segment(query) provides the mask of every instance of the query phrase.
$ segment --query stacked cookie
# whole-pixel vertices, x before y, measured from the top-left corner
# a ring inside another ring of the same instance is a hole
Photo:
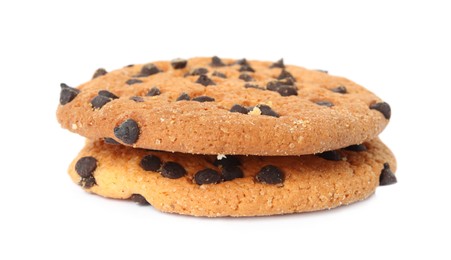
[[[395,183],[395,157],[377,137],[387,124],[391,114],[389,105],[364,88],[347,79],[330,75],[326,72],[285,65],[283,61],[271,62],[212,58],[179,59],[155,62],[143,65],[132,65],[110,72],[100,69],[95,72],[92,80],[76,88],[61,83],[60,103],[56,116],[63,127],[88,138],[86,145],[68,169],[71,178],[87,191],[111,198],[131,199],[141,204],[150,204],[160,211],[199,216],[248,216],[281,214],[328,209],[368,198],[378,186]]]

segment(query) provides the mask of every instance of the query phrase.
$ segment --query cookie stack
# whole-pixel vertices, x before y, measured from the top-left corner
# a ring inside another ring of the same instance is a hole
[[[141,204],[150,204],[160,211],[199,216],[250,216],[283,214],[328,209],[362,200],[371,195],[379,185],[396,183],[394,172],[396,164],[393,154],[377,137],[388,123],[391,115],[390,106],[368,90],[347,79],[330,75],[325,71],[307,69],[284,64],[283,60],[272,62],[212,58],[175,59],[171,61],[161,61],[140,65],[132,65],[110,72],[98,68],[92,80],[74,88],[62,83],[57,117],[62,127],[88,138],[85,146],[69,168],[69,173],[73,181],[89,192],[112,198],[133,200]]]

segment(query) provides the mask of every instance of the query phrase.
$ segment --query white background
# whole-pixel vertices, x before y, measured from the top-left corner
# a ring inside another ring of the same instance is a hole
[[[211,259],[269,258],[278,259],[383,259],[417,257],[424,259],[450,259],[450,166],[450,111],[451,67],[450,10],[445,1],[375,1],[371,3],[360,1],[317,1],[307,4],[296,1],[179,1],[90,1],[86,2],[42,1],[0,1],[0,90],[1,136],[0,221],[0,259],[148,259],[160,257]],[[66,173],[67,167],[84,143],[83,138],[60,128],[56,121],[55,114],[59,98],[59,82],[75,86],[89,79],[99,66],[112,70],[131,63],[141,63],[178,57],[213,56],[273,60],[283,57],[286,63],[327,70],[332,74],[344,76],[368,88],[392,105],[393,117],[381,137],[393,150],[398,160],[398,184],[381,188],[367,201],[329,211],[284,216],[234,219],[227,218],[215,219],[197,218],[160,213],[149,207],[141,207],[126,201],[116,201],[87,194],[71,182]]]

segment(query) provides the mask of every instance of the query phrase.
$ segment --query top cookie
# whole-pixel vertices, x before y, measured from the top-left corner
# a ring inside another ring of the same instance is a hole
[[[57,111],[57,118],[63,127],[92,139],[104,138],[108,142],[117,142],[135,147],[198,154],[292,155],[312,154],[358,144],[377,136],[386,126],[390,117],[390,107],[371,92],[351,81],[341,77],[332,76],[323,71],[308,70],[297,66],[284,65],[283,60],[271,62],[212,58],[177,59],[170,61],[160,61],[142,65],[131,65],[108,73],[103,69],[97,70],[92,80],[75,88],[61,84],[60,104]]]

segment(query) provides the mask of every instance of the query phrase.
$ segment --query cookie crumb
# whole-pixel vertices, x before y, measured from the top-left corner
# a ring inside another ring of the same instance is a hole
[[[248,115],[255,115],[253,116],[258,115],[256,116],[260,115],[261,115],[261,110],[256,106],[254,107],[253,107],[251,111],[248,112]]]
[[[227,156],[223,154],[218,154],[217,156],[217,160],[221,160],[227,158]]]

